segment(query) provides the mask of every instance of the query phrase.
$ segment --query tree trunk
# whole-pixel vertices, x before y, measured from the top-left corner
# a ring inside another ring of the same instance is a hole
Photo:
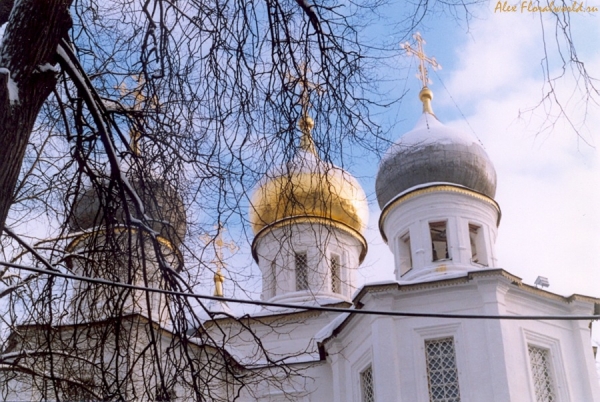
[[[69,7],[73,0],[16,0],[8,18],[8,22],[0,50],[0,230],[4,227],[8,212],[12,202],[27,144],[37,116],[44,102],[56,84],[56,72],[51,68],[57,64],[56,53],[57,45],[62,38],[66,37],[71,26]],[[0,2],[0,12],[12,0]],[[5,19],[6,15],[0,15],[0,23]]]

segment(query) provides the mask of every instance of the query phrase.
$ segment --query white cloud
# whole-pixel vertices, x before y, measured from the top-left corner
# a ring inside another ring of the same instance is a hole
[[[459,60],[458,65],[448,86],[450,93],[462,102],[482,97],[497,97],[513,91],[520,81],[538,67],[530,62],[541,59],[543,55],[539,43],[539,23],[530,15],[508,14],[499,15],[493,14],[488,14],[471,26],[470,33],[463,42],[454,48],[454,57]]]

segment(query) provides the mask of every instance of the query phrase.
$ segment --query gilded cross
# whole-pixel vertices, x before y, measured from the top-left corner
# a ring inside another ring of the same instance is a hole
[[[146,99],[145,95],[143,95],[142,90],[143,86],[144,88],[145,81],[142,75],[134,75],[130,77],[136,81],[137,85],[134,90],[130,90],[124,82],[119,85],[119,89],[123,98],[129,95],[133,94],[134,98],[134,103],[133,110],[138,111],[141,109],[141,105]]]
[[[303,116],[306,116],[308,114],[308,110],[312,105],[310,104],[309,95],[310,90],[315,90],[317,94],[321,94],[326,91],[318,84],[312,82],[308,80],[307,76],[309,71],[310,71],[306,63],[301,63],[299,66],[299,70],[301,70],[301,76],[297,77],[289,73],[287,75],[288,79],[294,83],[295,85],[299,85],[302,89],[300,103],[302,107]]]
[[[215,262],[220,268],[225,266],[223,262],[224,258],[223,249],[228,249],[232,253],[238,250],[237,245],[233,242],[226,243],[223,239],[223,233],[227,230],[219,222],[217,236],[214,242],[215,246],[216,258],[217,258]]]
[[[213,237],[208,235],[202,235],[201,238],[207,246],[211,242],[213,242],[215,251],[215,258],[212,262],[217,268],[214,276],[215,288],[214,296],[223,296],[223,283],[225,279],[224,275],[222,274],[222,270],[225,266],[224,261],[224,249],[228,249],[232,253],[238,250],[238,246],[233,242],[225,242],[223,239],[223,232],[226,230],[220,222],[215,228],[217,229],[217,236]]]
[[[119,89],[123,98],[129,95],[133,94],[134,98],[134,104],[132,110],[138,112],[142,110],[142,105],[147,99],[142,90],[145,84],[144,76],[140,75],[131,76],[137,83],[135,89],[129,90],[124,82],[119,85]],[[130,132],[130,147],[135,156],[140,156],[141,154],[139,144],[142,134],[133,128]],[[155,96],[150,99],[150,101],[153,106],[157,106],[158,102],[156,96]]]
[[[318,84],[313,83],[308,80],[307,76],[309,69],[305,63],[301,63],[299,66],[299,70],[301,70],[301,77],[296,77],[289,73],[287,75],[288,79],[296,85],[300,85],[302,89],[300,103],[302,107],[302,115],[298,125],[303,134],[300,141],[300,148],[310,152],[316,156],[318,155],[314,142],[310,133],[314,125],[314,121],[308,114],[308,109],[312,106],[310,103],[309,94],[310,90],[315,90],[319,95],[326,91]]]
[[[417,41],[417,47],[416,51],[408,42],[400,45],[402,49],[406,50],[407,53],[416,56],[419,60],[419,74],[417,74],[417,78],[422,81],[423,87],[427,87],[428,84],[431,83],[428,74],[426,63],[430,64],[434,70],[437,69],[441,69],[441,65],[436,61],[435,57],[427,57],[424,52],[423,45],[427,43],[425,41],[418,32],[412,36]]]
[[[130,91],[124,81],[119,85],[119,89],[123,98],[131,94],[135,95],[134,96],[134,100],[133,111],[139,111],[143,102],[145,101],[146,97],[142,94],[142,90],[145,81],[141,75],[135,75],[137,76],[132,76],[138,84],[134,90]],[[132,151],[135,156],[140,156],[141,154],[139,146],[139,142],[141,137],[141,133],[134,128],[130,130],[130,147]]]

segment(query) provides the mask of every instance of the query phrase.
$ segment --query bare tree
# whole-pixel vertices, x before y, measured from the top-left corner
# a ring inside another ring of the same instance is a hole
[[[244,222],[249,189],[281,154],[292,157],[301,98],[297,84],[307,77],[332,91],[311,99],[323,135],[315,140],[327,152],[347,138],[360,139],[377,128],[369,120],[363,85],[366,79],[351,10],[336,4],[317,5],[299,1],[248,2],[244,1],[189,2],[149,1],[86,1],[22,1],[4,5],[6,25],[2,52],[3,78],[2,105],[4,182],[0,221],[5,222],[9,205],[13,205],[2,247],[9,267],[2,271],[7,314],[3,320],[4,340],[0,364],[4,378],[3,397],[23,394],[35,399],[168,399],[233,400],[252,383],[270,381],[281,386],[294,370],[267,352],[255,335],[256,361],[270,361],[269,373],[247,370],[226,351],[228,336],[217,336],[219,329],[205,330],[199,312],[209,313],[204,305],[176,295],[145,291],[149,288],[190,293],[201,275],[221,264],[214,226],[219,223]],[[17,270],[16,265],[41,268],[55,275]],[[237,332],[253,334],[252,326],[241,321]],[[45,228],[34,234],[26,226],[37,224]],[[208,233],[208,240],[201,244],[198,235]]]

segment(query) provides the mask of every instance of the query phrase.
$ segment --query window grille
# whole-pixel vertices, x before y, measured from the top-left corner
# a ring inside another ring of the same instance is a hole
[[[295,256],[296,280],[296,290],[306,290],[309,288],[308,283],[307,256],[306,252],[302,253],[296,253]]]
[[[460,402],[460,396],[458,378],[458,373],[456,365],[454,342],[453,337],[425,341],[426,358],[430,400],[432,402]]]
[[[536,398],[536,402],[552,402],[557,400],[553,385],[550,364],[550,357],[549,350],[530,345],[528,345],[528,348],[532,373]]]
[[[272,297],[276,296],[277,278],[277,272],[276,261],[272,261],[271,264],[271,269],[270,292]]]
[[[372,367],[370,366],[360,373],[361,393],[362,398],[361,402],[375,402],[374,393],[374,385]]]
[[[341,293],[341,289],[340,266],[340,257],[337,255],[331,255],[330,259],[331,279],[331,289],[333,293]]]

